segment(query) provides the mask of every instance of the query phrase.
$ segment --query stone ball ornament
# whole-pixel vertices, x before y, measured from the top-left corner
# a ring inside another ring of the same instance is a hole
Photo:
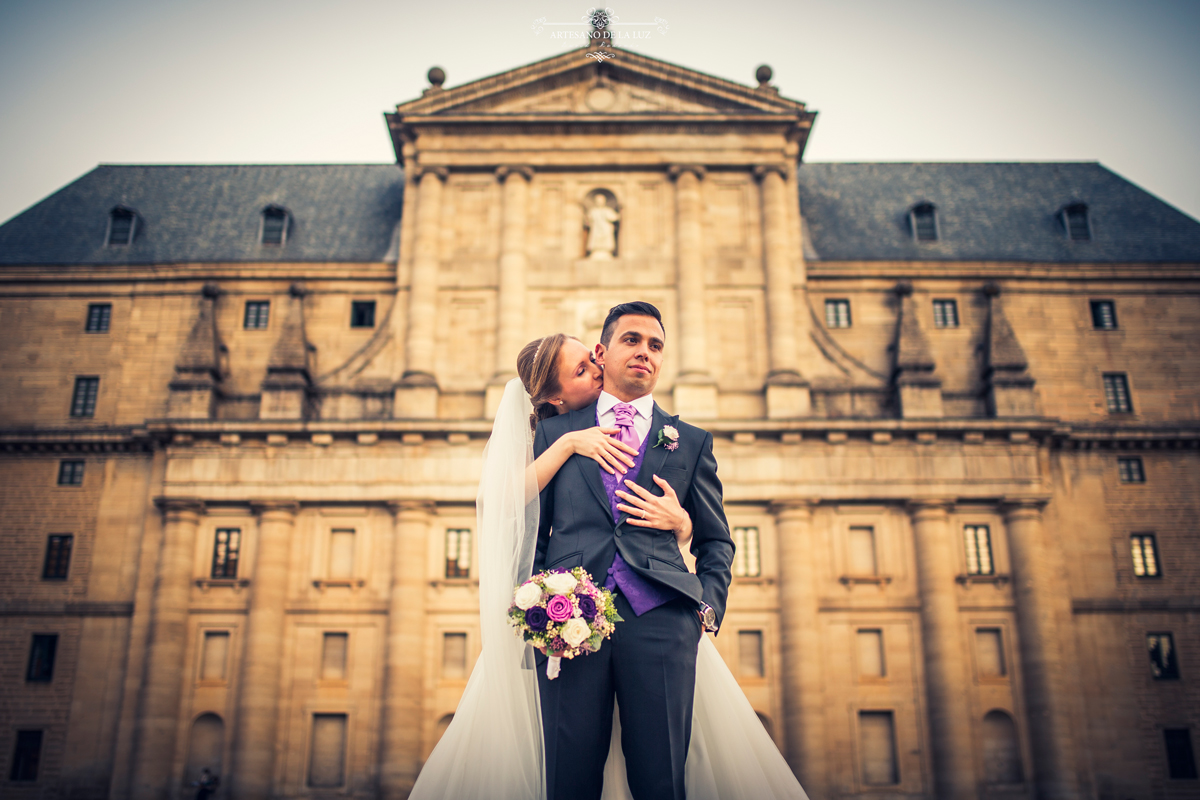
[[[427,72],[427,77],[431,85],[440,89],[446,80],[446,74],[444,70],[438,66],[434,66]]]

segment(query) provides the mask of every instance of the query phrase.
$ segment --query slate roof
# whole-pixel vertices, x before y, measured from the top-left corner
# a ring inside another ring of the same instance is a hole
[[[1096,163],[803,163],[797,173],[810,260],[850,260],[1200,263],[1200,223]],[[378,262],[395,260],[403,196],[404,174],[395,164],[367,165],[101,166],[0,226],[0,264],[79,265],[280,261]],[[292,215],[287,241],[282,247],[259,244],[259,215],[270,203],[285,207]],[[120,204],[139,214],[139,232],[130,247],[105,245],[109,211]],[[908,209],[922,201],[937,206],[939,241],[916,244],[909,230]],[[1088,205],[1093,240],[1068,241],[1057,212],[1073,201]]]
[[[102,165],[0,226],[0,264],[94,265],[199,262],[313,261],[368,262],[395,260],[393,233],[401,216],[404,182],[403,171],[394,164],[366,165],[266,165],[184,166]],[[130,246],[107,246],[106,241],[109,211],[119,204],[135,210],[139,217],[136,238]],[[286,243],[279,247],[259,244],[261,210],[272,203],[286,208],[291,216]]]
[[[801,209],[807,228],[810,257],[819,260],[958,260],[1050,262],[1200,262],[1200,223],[1097,163],[803,163],[798,170]],[[922,201],[936,206],[940,239],[935,242],[914,242],[909,226],[908,211]],[[1068,241],[1058,214],[1061,208],[1076,201],[1088,205],[1092,241]]]

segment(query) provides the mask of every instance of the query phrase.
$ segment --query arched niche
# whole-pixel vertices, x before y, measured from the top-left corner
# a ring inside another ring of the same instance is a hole
[[[1018,784],[1023,782],[1023,771],[1019,743],[1015,724],[1011,715],[1002,710],[995,709],[988,712],[983,718],[981,739],[985,784]]]
[[[224,743],[224,723],[221,717],[213,713],[203,713],[192,724],[189,737],[188,758],[183,780],[185,785],[190,785],[199,780],[202,769],[207,768],[218,777],[222,775]]]

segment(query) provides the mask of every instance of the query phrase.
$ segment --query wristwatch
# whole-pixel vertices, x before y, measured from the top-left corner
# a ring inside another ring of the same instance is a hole
[[[718,629],[716,612],[712,607],[705,603],[701,602],[698,611],[704,631],[715,633]]]

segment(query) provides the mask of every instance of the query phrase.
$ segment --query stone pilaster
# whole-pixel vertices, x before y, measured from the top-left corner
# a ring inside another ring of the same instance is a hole
[[[380,770],[382,795],[385,800],[397,800],[408,797],[421,766],[421,735],[423,720],[425,636],[426,553],[432,510],[428,504],[417,502],[400,502],[390,506],[394,516],[393,562],[385,659],[385,689]]]
[[[1055,568],[1058,558],[1043,526],[1042,513],[1043,501],[1015,499],[1002,503],[1011,559],[1017,615],[1022,681],[1029,727],[1036,795],[1041,800],[1074,800],[1080,796],[1073,759],[1072,735],[1065,676],[1078,674],[1065,659],[1058,620],[1060,613],[1070,611],[1065,581]]]
[[[780,556],[780,605],[784,671],[783,680],[787,761],[811,797],[826,797],[826,733],[824,703],[824,687],[821,659],[812,657],[822,651],[818,607],[818,586],[814,554],[817,538],[812,529],[812,505],[807,502],[788,502],[772,507]]]
[[[269,358],[266,376],[261,385],[260,419],[299,420],[308,418],[310,414],[312,380],[309,367],[309,353],[311,348],[306,336],[303,302],[307,291],[302,284],[296,283],[289,288],[289,303],[278,338]]]
[[[762,210],[766,282],[766,300],[770,367],[766,383],[767,416],[772,419],[808,416],[811,412],[811,396],[810,387],[799,371],[796,337],[796,316],[795,293],[789,224],[787,167],[779,166],[757,166],[754,171],[760,182]]]
[[[169,385],[168,416],[174,419],[208,419],[212,417],[223,377],[222,360],[224,349],[216,324],[215,304],[221,292],[215,283],[206,283],[203,287],[197,316],[175,366],[175,376]]]
[[[703,205],[700,183],[706,170],[699,166],[673,166],[669,172],[676,185],[676,228],[678,323],[679,327],[678,346],[680,369],[674,389],[675,412],[689,418],[710,419],[717,417],[717,387],[708,369],[709,354],[706,342],[706,295],[702,245]]]
[[[415,244],[409,295],[408,324],[406,339],[406,370],[394,394],[394,416],[401,418],[437,418],[438,393],[434,362],[439,260],[438,247],[440,232],[443,184],[449,174],[445,168],[420,168],[419,174]]]
[[[502,215],[497,306],[498,327],[493,378],[488,384],[485,405],[485,414],[488,419],[493,419],[507,381],[516,375],[516,357],[525,343],[525,296],[526,292],[528,192],[533,173],[530,167],[501,167],[495,172],[503,185]]]
[[[243,647],[235,731],[233,742],[232,797],[236,800],[256,800],[272,796],[275,767],[275,756],[289,560],[297,506],[287,502],[265,502],[254,505],[258,518],[258,536]]]
[[[1038,415],[1036,397],[1033,389],[1035,382],[1028,372],[1028,362],[1005,313],[999,285],[993,281],[984,285],[984,293],[988,300],[987,364],[984,375],[990,414],[995,417],[1030,417]]]
[[[943,416],[942,382],[936,371],[936,364],[930,346],[919,321],[911,283],[901,280],[895,290],[900,306],[895,348],[896,358],[893,380],[901,418],[934,418]]]
[[[188,604],[196,533],[204,505],[195,499],[165,498],[157,501],[164,514],[164,525],[152,602],[149,640],[145,675],[139,700],[131,788],[131,796],[137,800],[162,800],[170,794],[181,698],[187,637]]]
[[[949,525],[946,501],[915,501],[910,507],[921,602],[921,622],[926,692],[936,797],[940,800],[971,800],[978,796],[968,690],[968,675],[962,639],[955,580],[957,547]]]

